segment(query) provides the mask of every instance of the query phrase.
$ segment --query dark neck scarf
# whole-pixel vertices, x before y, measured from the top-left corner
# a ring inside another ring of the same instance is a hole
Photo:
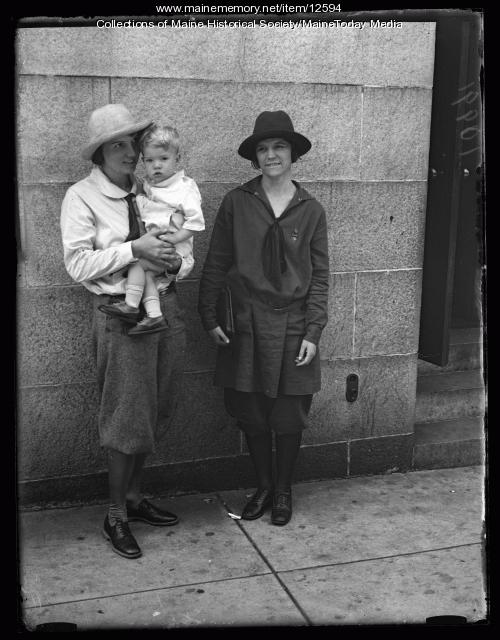
[[[286,259],[284,234],[280,225],[280,221],[283,215],[279,218],[275,217],[268,199],[261,184],[260,187],[261,192],[269,207],[269,211],[273,217],[273,222],[270,226],[264,239],[262,254],[263,269],[265,277],[270,281],[277,290],[281,290],[282,282],[282,274],[286,272],[287,268]],[[295,182],[295,191],[287,207],[294,201],[298,194],[298,187]]]
[[[281,276],[286,271],[287,267],[285,257],[284,234],[279,222],[279,218],[275,218],[268,230],[264,239],[262,254],[263,268],[265,276],[273,285],[277,290],[281,290],[282,280]]]

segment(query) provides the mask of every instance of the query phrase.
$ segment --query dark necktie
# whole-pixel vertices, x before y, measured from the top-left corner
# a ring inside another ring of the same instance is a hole
[[[135,194],[129,193],[125,198],[127,202],[128,206],[129,226],[129,233],[126,239],[126,241],[134,240],[140,237],[145,230],[136,204]]]

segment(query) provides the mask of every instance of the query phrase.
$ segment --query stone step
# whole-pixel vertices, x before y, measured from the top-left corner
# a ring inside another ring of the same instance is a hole
[[[413,458],[413,470],[477,465],[485,463],[485,454],[484,421],[482,417],[478,416],[430,423],[415,424],[415,434]]]
[[[452,329],[450,332],[450,340],[448,362],[445,366],[441,367],[432,363],[419,359],[418,362],[418,375],[424,375],[443,372],[458,371],[481,369],[483,365],[483,337],[481,328],[468,328],[464,329]]]
[[[474,416],[484,416],[485,400],[484,383],[482,373],[477,370],[424,375],[417,378],[417,390],[415,420],[416,424],[455,419]]]

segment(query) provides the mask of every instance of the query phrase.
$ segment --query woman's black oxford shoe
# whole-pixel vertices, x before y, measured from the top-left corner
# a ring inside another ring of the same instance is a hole
[[[272,524],[281,526],[285,525],[290,521],[292,514],[292,497],[291,492],[280,492],[275,494],[271,515],[271,520]]]
[[[260,518],[268,507],[272,505],[273,494],[272,489],[258,489],[249,501],[245,506],[242,513],[241,518],[247,520],[252,520]]]
[[[177,515],[166,510],[160,508],[156,506],[144,497],[141,502],[135,507],[131,504],[127,502],[127,516],[129,521],[141,521],[154,526],[170,526],[175,525],[180,521]]]
[[[111,544],[113,551],[125,558],[134,559],[140,557],[142,554],[141,550],[129,528],[128,522],[120,520],[116,520],[115,525],[110,524],[108,516],[106,516],[103,528],[103,535]]]

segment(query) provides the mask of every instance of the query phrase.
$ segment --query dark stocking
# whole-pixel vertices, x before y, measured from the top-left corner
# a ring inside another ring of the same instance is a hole
[[[116,517],[126,520],[126,493],[133,470],[134,464],[134,456],[125,454],[113,449],[108,449],[108,476],[110,499],[110,511],[111,525]]]
[[[245,433],[247,444],[256,473],[258,485],[258,489],[271,489],[272,485],[272,435],[271,432],[260,435],[250,435]]]
[[[141,477],[144,464],[147,454],[134,454],[134,462],[132,471],[127,489],[126,497],[128,502],[130,502],[133,506],[137,506],[141,500]]]
[[[276,492],[290,492],[294,469],[302,438],[302,432],[299,433],[285,434],[280,435],[276,434],[276,467],[277,473]]]

